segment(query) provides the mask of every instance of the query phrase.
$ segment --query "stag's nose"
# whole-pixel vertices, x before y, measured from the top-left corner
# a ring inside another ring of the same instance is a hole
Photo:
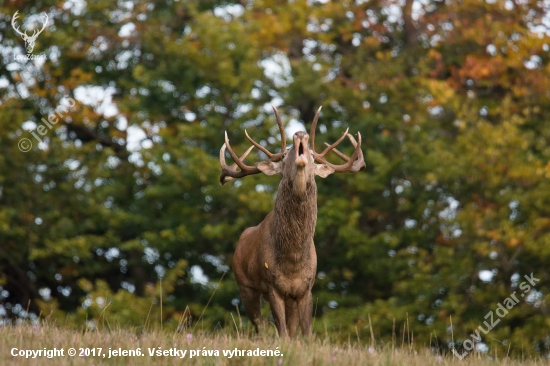
[[[305,139],[303,138],[308,138],[309,136],[306,132],[302,131],[299,131],[295,133],[295,136],[300,140]]]

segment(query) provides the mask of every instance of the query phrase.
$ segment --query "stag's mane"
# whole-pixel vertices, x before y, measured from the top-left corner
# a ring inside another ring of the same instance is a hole
[[[274,210],[274,237],[276,246],[280,249],[279,253],[282,255],[301,251],[297,243],[303,243],[313,238],[315,230],[317,215],[317,188],[313,174],[308,174],[305,190],[301,196],[296,196],[294,193],[293,181],[289,178],[283,177],[279,185]]]

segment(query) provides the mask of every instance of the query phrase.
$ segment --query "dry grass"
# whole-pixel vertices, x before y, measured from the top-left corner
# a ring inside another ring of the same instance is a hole
[[[79,332],[70,329],[49,324],[40,325],[24,325],[0,327],[0,365],[182,365],[347,365],[415,365],[419,366],[438,365],[547,365],[548,361],[540,359],[514,360],[507,358],[494,360],[485,355],[473,355],[461,361],[451,355],[439,356],[430,353],[398,348],[393,350],[391,346],[368,348],[355,345],[341,346],[313,337],[309,339],[281,340],[275,336],[273,329],[264,330],[265,336],[259,337],[226,331],[210,334],[201,331],[193,333],[172,333],[165,331],[152,331],[141,334],[125,330]],[[13,347],[20,350],[63,349],[65,356],[52,358],[40,357],[35,358],[15,357],[11,355]],[[229,358],[223,355],[223,350],[256,350],[275,350],[277,346],[283,356],[250,356]],[[174,348],[188,351],[184,359],[168,356],[149,356],[149,349],[159,349],[166,350]],[[109,348],[113,349],[132,350],[139,349],[144,356],[108,357]],[[101,348],[106,358],[90,356],[86,357],[78,356],[81,348],[97,348]],[[189,359],[190,350],[204,350],[219,351],[220,356],[197,356]],[[67,356],[68,349],[72,347],[76,349],[77,355],[73,357]]]

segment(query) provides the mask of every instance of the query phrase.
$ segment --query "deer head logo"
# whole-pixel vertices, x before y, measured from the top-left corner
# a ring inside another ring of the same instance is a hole
[[[49,19],[46,13],[45,15],[45,20],[41,30],[34,30],[31,36],[27,35],[26,32],[21,32],[17,26],[16,27],[15,21],[18,17],[18,10],[12,17],[11,23],[14,30],[21,36],[25,43],[25,47],[28,54],[32,53],[36,40],[38,36],[45,28],[47,24]]]

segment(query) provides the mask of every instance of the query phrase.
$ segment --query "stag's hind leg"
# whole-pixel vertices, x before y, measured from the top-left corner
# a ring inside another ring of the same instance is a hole
[[[261,323],[261,308],[260,297],[261,293],[251,288],[243,286],[239,286],[239,290],[241,295],[244,307],[247,315],[254,327],[257,333],[259,333],[258,323]]]

